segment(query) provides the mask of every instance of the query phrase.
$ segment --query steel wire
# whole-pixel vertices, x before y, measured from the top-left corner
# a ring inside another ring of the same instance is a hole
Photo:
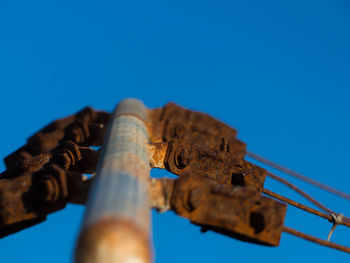
[[[348,247],[341,245],[328,241],[309,235],[301,232],[289,227],[285,226],[284,225],[283,230],[284,232],[288,233],[300,238],[319,244],[325,246],[342,251],[348,253],[350,253],[350,247]]]
[[[279,200],[293,206],[310,213],[328,220],[329,221],[333,223],[333,218],[330,214],[324,213],[300,203],[283,196],[273,192],[265,188],[261,191],[265,194],[269,196]],[[340,224],[345,226],[350,227],[350,223],[346,221],[343,220],[343,221],[338,224]]]
[[[288,168],[278,164],[250,151],[246,151],[247,156],[248,156],[256,160],[280,171],[296,178],[312,185],[331,193],[350,201],[350,195],[344,192],[327,185],[319,182],[313,179],[307,177],[303,175]]]

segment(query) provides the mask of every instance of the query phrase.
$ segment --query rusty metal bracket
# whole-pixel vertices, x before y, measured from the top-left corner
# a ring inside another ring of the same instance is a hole
[[[162,108],[154,109],[149,110],[149,117],[150,121],[148,125],[150,132],[150,139],[152,143],[167,142],[176,137],[182,137],[192,141],[191,143],[203,145],[216,150],[229,152],[239,158],[243,159],[245,154],[246,144],[236,138],[237,131],[231,127],[212,117],[204,113],[188,110],[173,103],[169,103]]]
[[[65,171],[56,165],[52,164],[34,174],[27,173],[10,179],[0,179],[0,237],[2,237],[15,232],[39,222],[45,220],[47,214],[56,211],[65,207],[67,200],[68,193],[66,176]]]
[[[266,176],[266,170],[240,158],[228,152],[212,149],[204,145],[195,144],[189,139],[181,137],[174,137],[171,141],[164,143],[156,143],[151,146],[150,157],[152,167],[161,168],[166,168],[169,172],[180,175],[188,171],[195,172],[195,174],[204,177],[213,179],[222,184],[229,185],[236,185],[244,187],[248,190],[257,192],[261,192]]]
[[[281,234],[286,209],[285,205],[261,195],[266,173],[264,169],[244,160],[247,145],[236,138],[237,131],[225,124],[205,114],[188,110],[169,102],[164,108],[148,110],[148,120],[147,125],[150,136],[149,159],[152,168],[161,168],[178,175],[179,179],[149,179],[151,206],[161,212],[172,209],[179,215],[189,219],[193,223],[214,231],[243,240],[271,246],[278,245]],[[64,208],[67,203],[85,204],[92,180],[86,178],[83,173],[95,173],[99,151],[93,150],[88,146],[101,146],[110,116],[107,112],[86,108],[76,114],[53,122],[29,138],[26,144],[4,159],[7,170],[0,175],[0,238],[45,220],[47,214]]]
[[[202,134],[228,138],[230,139],[236,137],[236,130],[212,117],[206,114],[185,109],[173,103],[169,103],[161,108],[149,110],[149,118],[151,121],[150,125],[151,135],[151,141],[154,142],[168,141],[174,137],[179,136],[183,136],[189,132],[193,132],[195,134]]]
[[[204,227],[205,230],[212,230],[242,240],[276,247],[279,243],[283,227],[284,219],[286,211],[286,205],[272,199],[263,196],[255,192],[249,191],[239,186],[230,186],[221,184],[211,179],[198,176],[188,173],[184,173],[176,180],[174,192],[171,204],[176,213],[188,219],[193,223]]]
[[[109,120],[109,114],[102,111],[96,111],[91,108],[85,108],[78,113],[53,122],[30,137],[25,145],[5,158],[7,170],[0,175],[0,237],[11,234],[45,220],[46,215],[65,207],[66,202],[81,203],[85,201],[90,184],[81,173],[94,173],[99,152],[85,146],[97,146],[102,143],[107,124]]]

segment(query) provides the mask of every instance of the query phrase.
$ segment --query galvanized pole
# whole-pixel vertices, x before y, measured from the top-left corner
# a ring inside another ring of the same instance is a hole
[[[91,191],[90,191],[81,232],[78,241],[75,253],[75,263],[151,263],[150,226],[150,211],[148,182],[150,169],[147,147],[148,141],[148,134],[145,122],[147,118],[146,109],[142,102],[134,99],[125,99],[115,108],[102,148],[102,152],[98,162],[96,173]]]

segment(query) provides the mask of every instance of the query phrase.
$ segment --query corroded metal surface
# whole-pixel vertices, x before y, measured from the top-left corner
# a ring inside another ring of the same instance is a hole
[[[273,246],[278,245],[281,234],[286,207],[280,203],[261,195],[266,173],[264,169],[244,160],[247,145],[236,138],[236,130],[221,122],[205,114],[188,110],[171,103],[162,108],[147,110],[139,103],[134,104],[122,103],[111,119],[117,120],[105,137],[106,129],[111,117],[108,113],[86,108],[76,114],[53,122],[28,139],[24,146],[5,158],[7,170],[0,175],[0,236],[5,236],[45,220],[47,214],[64,208],[67,202],[85,204],[89,193],[90,198],[83,230],[80,237],[76,258],[76,262],[109,262],[112,257],[125,260],[125,254],[135,255],[142,262],[150,262],[151,258],[149,239],[149,207],[154,208],[161,212],[172,209],[178,214],[189,219],[193,223],[201,226],[205,230],[211,230],[246,241]],[[148,179],[149,167],[166,169],[180,177],[177,179]],[[114,150],[93,150],[89,146],[100,146],[105,138]],[[98,159],[100,163],[96,172],[104,175],[88,179],[83,173],[94,174],[96,169]],[[111,248],[122,240],[128,240],[121,245],[123,251]],[[106,256],[102,257],[99,249],[103,250]],[[110,176],[117,170],[119,176]]]
[[[76,114],[53,122],[29,138],[25,145],[5,158],[7,170],[0,175],[0,237],[5,236],[45,220],[47,214],[64,208],[67,202],[80,203],[85,202],[89,184],[81,173],[90,173],[94,172],[98,155],[98,152],[82,145],[98,145],[102,142],[110,114],[100,111],[96,111],[90,108],[86,108]]]
[[[173,103],[169,103],[161,109],[150,110],[149,114],[152,121],[151,125],[152,125],[150,137],[153,142],[168,141],[172,138],[178,136],[183,136],[189,132],[191,132],[195,135],[200,134],[210,135],[220,137],[224,137],[230,139],[236,137],[236,130],[212,117],[206,114],[188,110]]]
[[[230,236],[246,241],[274,246],[278,245],[281,237],[286,209],[286,205],[272,199],[263,196],[255,192],[249,191],[239,186],[230,186],[221,184],[214,180],[197,176],[190,173],[184,173],[176,182],[174,192],[172,199],[172,206],[176,213],[189,219],[193,223],[203,226],[205,230],[212,230]]]
[[[261,192],[265,180],[266,174],[265,170],[245,160],[239,156],[223,151],[213,149],[204,145],[196,144],[186,138],[176,137],[166,143],[157,143],[152,145],[150,153],[151,157],[150,159],[153,167],[164,168],[175,174],[180,175],[189,171],[194,174],[204,177],[213,179],[222,184],[231,185],[236,185],[244,187],[248,190],[259,192]]]
[[[215,150],[228,152],[242,159],[244,158],[246,148],[246,144],[236,138],[237,131],[231,127],[206,114],[185,109],[173,103],[168,103],[165,107],[157,109],[149,110],[149,124],[150,138],[153,143],[163,142],[167,142],[177,137],[185,138],[195,144],[203,145]]]
[[[161,143],[156,143],[148,145],[148,149],[149,157],[150,164],[152,168],[159,168],[164,169],[165,167],[164,162],[167,152],[169,144],[168,142],[165,142]]]
[[[171,209],[171,199],[173,195],[174,191],[175,180],[174,179],[166,178],[157,179],[152,177],[149,181],[150,195],[150,199],[151,207],[156,209],[159,212],[164,212]]]
[[[12,169],[28,157],[50,152],[60,145],[64,140],[70,140],[82,146],[101,145],[106,128],[106,124],[109,120],[109,114],[102,111],[96,111],[90,108],[86,108],[76,114],[53,122],[48,125],[29,138],[25,145],[4,159],[7,169]]]
[[[265,170],[231,154],[223,151],[218,151],[202,145],[197,144],[193,144],[190,140],[186,140],[182,138],[174,138],[169,144],[167,154],[164,162],[166,169],[173,173],[180,175],[187,171],[190,171],[195,174],[213,179],[219,183],[231,185],[238,185],[243,186],[253,191],[261,192],[265,178],[266,172]]]
[[[93,224],[83,232],[78,241],[80,247],[75,254],[75,262],[97,263],[95,262],[104,263],[122,262],[131,263],[151,262],[150,246],[148,232],[146,232],[136,224],[134,224],[128,219],[118,217],[120,218],[106,218]]]

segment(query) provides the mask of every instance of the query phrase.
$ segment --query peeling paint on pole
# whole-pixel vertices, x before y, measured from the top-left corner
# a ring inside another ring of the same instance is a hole
[[[134,99],[125,99],[117,106],[113,114],[102,148],[102,153],[97,166],[96,175],[88,200],[87,207],[81,232],[79,237],[75,255],[75,262],[80,263],[151,263],[150,226],[150,211],[148,182],[150,169],[148,154],[148,134],[145,122],[147,118],[146,109],[142,102]]]

